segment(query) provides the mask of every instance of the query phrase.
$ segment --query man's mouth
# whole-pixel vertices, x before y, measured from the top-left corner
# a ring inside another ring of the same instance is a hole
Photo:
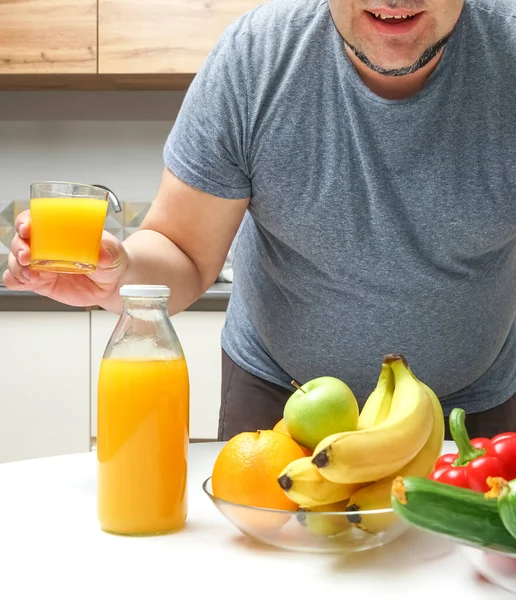
[[[379,9],[371,11],[365,11],[366,15],[377,32],[384,35],[401,35],[413,30],[418,22],[424,14],[424,12],[416,12],[404,10]]]
[[[394,16],[381,13],[371,12],[369,13],[376,19],[393,25],[401,23],[412,19],[416,16],[415,14],[399,15]]]

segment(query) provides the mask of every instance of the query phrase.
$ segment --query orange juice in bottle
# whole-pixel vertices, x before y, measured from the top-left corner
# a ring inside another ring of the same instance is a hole
[[[155,535],[180,529],[184,526],[187,514],[187,454],[189,438],[189,376],[182,348],[168,316],[167,301],[169,290],[164,286],[123,286],[120,292],[124,300],[124,309],[108,344],[100,368],[98,383],[98,433],[97,446],[98,468],[98,517],[102,529],[108,532],[127,535]]]

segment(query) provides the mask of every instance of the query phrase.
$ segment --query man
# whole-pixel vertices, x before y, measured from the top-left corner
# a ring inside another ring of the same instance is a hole
[[[99,269],[88,277],[30,272],[30,226],[28,213],[20,216],[4,281],[8,288],[31,290],[72,305],[100,305],[110,311],[120,311],[119,288],[124,282],[166,284],[172,289],[171,315],[186,308],[215,281],[236,233],[233,291],[223,335],[222,395],[219,436],[225,440],[242,430],[272,427],[280,418],[294,378],[300,383],[325,374],[344,379],[362,404],[376,383],[383,354],[403,352],[418,377],[430,385],[440,397],[446,414],[456,405],[467,409],[470,434],[487,436],[516,427],[516,4],[513,0],[272,0],[241,18],[224,33],[189,90],[165,148],[165,166],[161,186],[141,228],[122,244],[105,234]]]

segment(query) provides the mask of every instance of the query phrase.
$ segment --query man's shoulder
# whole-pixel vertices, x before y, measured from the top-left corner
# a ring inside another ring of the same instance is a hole
[[[242,15],[228,28],[227,33],[231,36],[240,39],[266,40],[280,35],[284,38],[290,34],[294,35],[300,30],[304,29],[319,16],[327,16],[329,12],[327,0],[269,0]]]
[[[480,62],[487,57],[490,62],[495,61],[495,71],[502,72],[509,78],[512,88],[516,83],[513,66],[516,55],[516,0],[466,0],[466,6],[469,10],[468,27],[471,31],[469,50],[471,55],[477,56]]]
[[[501,17],[508,20],[508,24],[516,27],[516,0],[466,0],[466,2],[473,10],[485,13],[489,13],[495,17]]]

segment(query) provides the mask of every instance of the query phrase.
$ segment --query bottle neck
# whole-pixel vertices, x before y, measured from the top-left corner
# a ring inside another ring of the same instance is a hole
[[[166,297],[150,298],[128,296],[123,298],[123,310],[105,353],[105,358],[138,358],[142,360],[155,359],[174,359],[183,357],[182,349],[169,316]]]
[[[127,297],[123,299],[123,310],[124,314],[133,318],[139,318],[145,320],[168,317],[167,297],[154,298],[134,297]]]
[[[167,298],[165,297],[152,298],[140,297],[126,297],[122,299],[124,308],[128,307],[132,307],[140,309],[161,309],[167,307]]]

